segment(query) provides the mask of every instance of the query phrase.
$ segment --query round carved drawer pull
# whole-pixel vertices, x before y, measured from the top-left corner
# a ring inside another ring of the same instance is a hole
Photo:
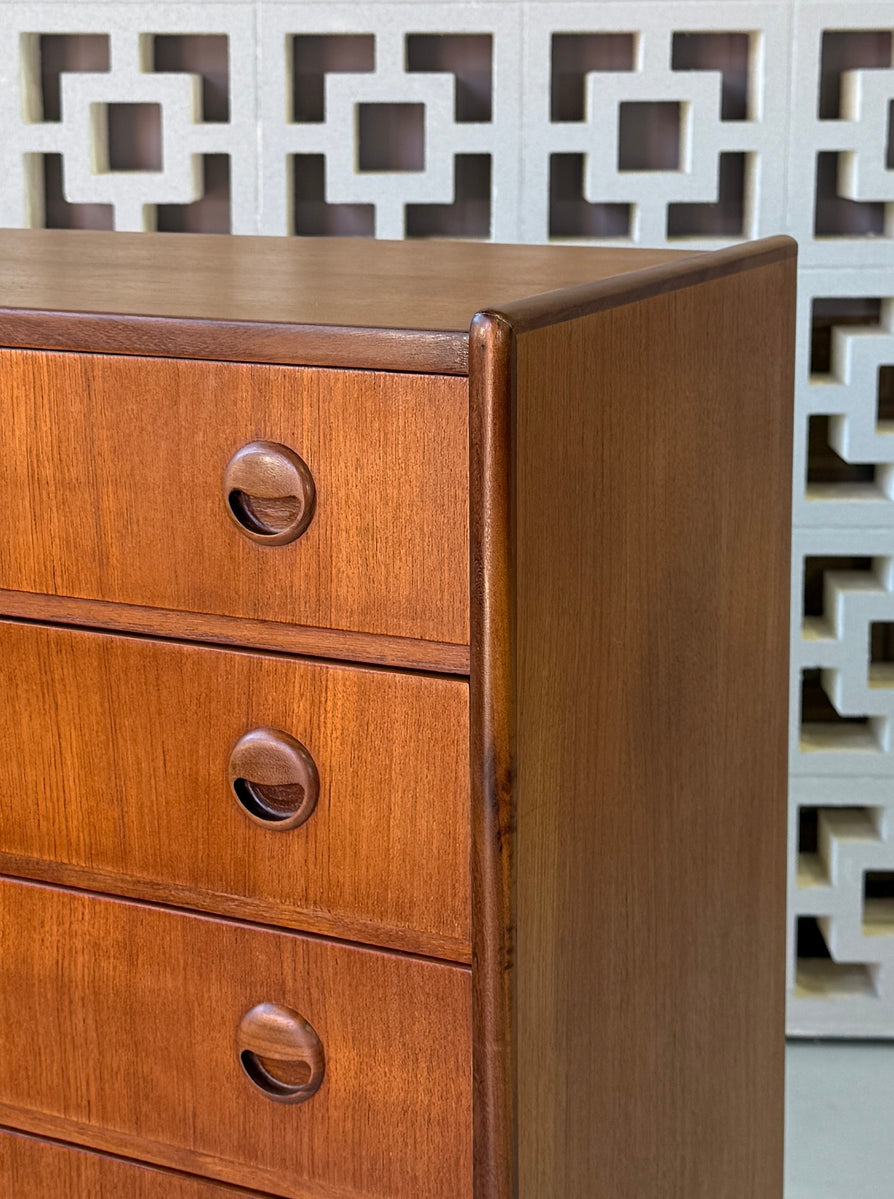
[[[240,806],[256,822],[281,830],[293,829],[304,823],[314,811],[319,795],[319,775],[314,761],[307,749],[296,739],[283,731],[271,728],[259,728],[244,734],[232,749],[229,762],[230,785]]]
[[[230,460],[224,472],[223,487],[227,510],[244,535],[259,544],[282,545],[297,539],[305,532],[314,514],[316,494],[313,478],[306,464],[294,451],[283,445],[266,441],[256,441],[243,446]]]
[[[236,1045],[242,1067],[250,1081],[272,1100],[288,1103],[299,1103],[310,1099],[321,1086],[325,1071],[325,1061],[322,1043],[311,1025],[298,1012],[277,1003],[262,1003],[249,1010],[242,1018],[237,1028]]]

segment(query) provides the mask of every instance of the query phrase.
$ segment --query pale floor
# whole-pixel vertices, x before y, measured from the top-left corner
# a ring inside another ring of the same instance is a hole
[[[787,1049],[786,1140],[786,1176],[785,1199],[894,1199],[894,1043],[824,1042],[790,1042]]]

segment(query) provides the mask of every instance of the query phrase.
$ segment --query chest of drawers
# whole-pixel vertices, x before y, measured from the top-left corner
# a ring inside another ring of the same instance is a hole
[[[0,747],[5,771],[0,842],[0,1190],[23,1199],[260,1195],[325,1199],[762,1199],[781,1193],[789,480],[794,246],[784,238],[715,253],[8,231],[0,233],[0,479],[4,491],[0,555]]]

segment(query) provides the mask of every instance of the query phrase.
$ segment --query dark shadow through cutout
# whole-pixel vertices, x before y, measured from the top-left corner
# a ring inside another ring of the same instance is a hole
[[[318,123],[325,121],[325,76],[330,73],[370,73],[375,68],[375,42],[373,34],[309,34],[297,35],[291,39],[292,88],[291,95],[291,122]]]
[[[199,75],[201,80],[201,121],[208,123],[226,123],[229,119],[230,108],[229,91],[229,36],[222,34],[165,34],[152,37],[153,49],[152,70],[157,73],[187,73]]]
[[[871,463],[851,463],[842,458],[829,443],[829,414],[812,414],[808,421],[807,467],[806,480],[807,485],[818,484],[829,486],[846,486],[854,484],[874,484],[876,477],[876,465]]]
[[[802,892],[813,886],[830,886],[830,847],[826,838],[860,838],[868,841],[877,840],[878,811],[864,806],[798,807],[797,871],[798,885]],[[821,926],[816,928],[806,925],[799,958],[824,958],[826,945]]]
[[[492,118],[492,75],[493,39],[491,34],[406,34],[406,62],[408,72],[437,72],[452,73],[456,78],[454,119],[459,123],[489,122]]]
[[[161,232],[175,232],[227,234],[231,231],[231,202],[230,157],[226,154],[209,154],[202,157],[203,184],[203,195],[197,200],[187,204],[161,204],[156,206],[156,229]]]
[[[877,899],[894,900],[894,870],[889,871],[866,871],[864,875],[864,899]]]
[[[842,820],[846,823],[852,836],[857,827],[863,836],[871,837],[875,833],[877,814],[873,809],[862,806],[839,805],[826,807],[809,805],[799,807],[798,818],[798,853],[804,855],[817,855],[820,847],[819,830],[820,820],[823,815],[833,822],[833,835],[840,830]]]
[[[114,210],[111,204],[86,204],[70,203],[65,199],[63,189],[63,160],[61,154],[47,154],[42,156],[44,184],[44,224],[45,228],[110,230],[114,228]]]
[[[800,959],[824,959],[831,960],[831,956],[821,929],[815,916],[800,916],[797,921],[796,946],[796,957]]]
[[[108,140],[108,170],[114,172],[161,171],[163,167],[162,148],[162,118],[161,105],[157,103],[114,103],[106,105]]]
[[[821,670],[817,668],[808,668],[801,671],[800,721],[802,726],[806,724],[832,726],[854,729],[865,728],[869,731],[869,718],[865,716],[849,717],[840,715],[826,693],[821,680]]]
[[[612,72],[633,71],[635,63],[636,39],[634,33],[553,33],[551,45],[551,106],[550,119],[555,122],[583,121],[585,117],[585,76],[590,71]]]
[[[747,156],[744,152],[721,152],[718,157],[718,202],[690,203],[669,203],[667,207],[667,237],[736,237],[744,235]]]
[[[877,394],[877,423],[894,425],[894,364],[880,365],[878,371]]]
[[[681,104],[677,101],[658,101],[654,102],[622,101],[618,109],[619,130],[618,135],[618,168],[619,172],[634,171],[676,171],[680,169],[681,146]]]
[[[881,663],[894,663],[894,623],[883,621],[870,622],[869,651],[870,664]]]
[[[409,238],[442,237],[465,238],[487,238],[491,230],[491,157],[487,154],[457,154],[454,158],[454,202],[439,204],[406,204],[405,209],[405,235]]]
[[[549,206],[549,234],[550,238],[599,239],[625,238],[631,235],[632,205],[620,203],[591,203],[583,198],[583,181],[584,159],[583,154],[564,153],[550,155]]]
[[[859,296],[855,297],[818,297],[813,300],[811,315],[811,346],[810,373],[820,375],[834,373],[835,364],[833,360],[832,332],[835,327],[879,327],[881,323],[881,300],[877,298]]]
[[[421,103],[361,103],[356,105],[357,137],[357,171],[362,172],[410,172],[423,171],[425,164],[425,106]]]
[[[303,236],[342,236],[373,237],[375,230],[375,210],[372,204],[349,203],[341,204],[327,203],[325,199],[325,156],[321,154],[293,155],[293,168],[291,173],[293,218],[293,233]]]
[[[797,849],[800,854],[816,854],[818,849],[818,828],[819,808],[815,806],[803,806],[798,808],[798,840]]]
[[[671,67],[676,71],[708,70],[721,72],[721,99],[719,116],[722,121],[740,121],[748,119],[748,90],[751,38],[749,32],[677,32],[673,34]]]
[[[818,115],[821,120],[835,120],[841,117],[841,75],[844,70],[883,68],[892,66],[892,33],[888,30],[851,30],[824,30],[821,44]]]
[[[830,572],[860,572],[868,575],[872,573],[874,564],[872,557],[858,556],[807,556],[804,562],[803,616],[820,618],[825,616],[825,573]]]
[[[856,201],[838,194],[838,174],[839,156],[838,152],[822,151],[817,154],[814,226],[814,234],[818,237],[877,237],[885,234],[885,203],[874,201]]]
[[[881,936],[888,937],[894,936],[894,870],[868,870],[864,872],[863,897],[863,934],[875,937]]]
[[[107,34],[42,34],[39,39],[40,79],[42,102],[42,121],[55,122],[62,120],[60,75],[64,72],[88,72],[95,73],[108,72],[110,68],[110,41]]]
[[[891,691],[894,687],[894,623],[885,621],[872,621],[869,627],[869,654],[868,675],[869,685],[874,688],[882,688]]]

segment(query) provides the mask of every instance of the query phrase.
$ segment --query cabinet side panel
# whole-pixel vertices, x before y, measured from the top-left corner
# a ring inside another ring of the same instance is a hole
[[[517,792],[517,1028],[519,1193],[522,1199],[769,1199],[782,1188],[787,660],[794,259],[787,260],[519,336],[517,350]]]

